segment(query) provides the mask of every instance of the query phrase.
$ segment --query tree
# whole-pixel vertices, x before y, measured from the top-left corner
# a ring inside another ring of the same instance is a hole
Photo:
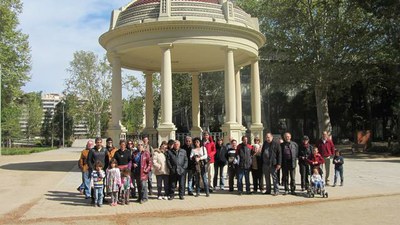
[[[92,136],[96,135],[101,128],[99,126],[101,121],[104,126],[109,117],[108,114],[110,104],[111,90],[111,68],[104,56],[100,61],[96,53],[85,51],[79,51],[74,53],[73,59],[70,63],[70,67],[67,70],[71,76],[66,81],[66,85],[67,87],[65,91],[67,94],[71,94],[83,99],[86,102],[80,106],[80,111],[76,119],[79,120],[85,119],[88,123],[89,133]]]
[[[16,100],[22,95],[21,87],[30,79],[28,74],[31,68],[30,63],[30,50],[27,36],[17,29],[19,23],[18,16],[22,11],[22,4],[20,0],[2,0],[0,3],[0,45],[1,95],[1,113],[2,111],[1,125],[2,139],[8,141],[11,145],[11,140],[17,137],[20,132],[16,130],[19,126],[18,122],[22,112],[18,109]]]
[[[143,127],[142,128],[143,120],[143,108],[144,104],[143,97],[139,96],[135,97],[131,95],[128,99],[124,99],[123,102],[123,107],[122,124],[127,127],[128,132],[135,132],[140,131]],[[153,115],[150,112],[149,115]]]
[[[31,138],[40,134],[40,130],[42,121],[43,114],[41,98],[41,92],[35,93],[36,92],[32,92],[24,95],[23,98],[24,110],[23,110],[26,117],[27,124],[26,129],[25,136],[28,140],[28,142]]]
[[[44,120],[41,129],[41,135],[44,139],[44,144],[53,146],[54,141],[54,133],[53,116],[52,111],[49,109],[47,109],[44,115]]]
[[[63,135],[64,137],[64,142],[65,140],[67,145],[71,139],[73,135],[74,121],[75,121],[74,116],[76,113],[76,109],[80,108],[78,104],[77,97],[73,95],[66,95],[64,100],[59,102],[56,106],[55,108],[54,115],[53,119],[54,131],[59,140],[59,144],[62,144],[63,140]]]
[[[302,0],[292,1],[274,0],[262,1],[251,0],[247,1],[237,1],[243,8],[247,9],[260,19],[261,30],[267,38],[267,43],[261,50],[262,63],[275,70],[271,77],[271,81],[290,90],[299,91],[304,89],[313,88],[315,96],[319,131],[332,131],[328,103],[328,92],[331,86],[338,83],[352,83],[354,79],[353,66],[365,63],[370,53],[369,47],[374,45],[375,38],[371,38],[374,34],[370,31],[368,14],[354,4],[349,0],[345,1],[313,0]]]

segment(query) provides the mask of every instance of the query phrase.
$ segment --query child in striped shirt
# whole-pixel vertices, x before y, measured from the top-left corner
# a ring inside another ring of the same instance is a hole
[[[95,164],[95,170],[92,172],[91,177],[91,185],[94,189],[94,195],[95,199],[94,206],[96,206],[101,207],[103,203],[103,197],[104,183],[105,173],[103,169],[103,164],[99,161],[98,160]]]

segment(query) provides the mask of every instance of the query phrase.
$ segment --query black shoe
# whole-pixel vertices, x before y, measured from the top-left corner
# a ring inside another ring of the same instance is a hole
[[[173,200],[174,198],[175,197],[172,196],[168,197],[168,200]]]
[[[213,193],[214,192],[213,189],[210,188],[209,191],[209,193]]]
[[[199,195],[199,193],[197,193],[193,196],[198,197]]]
[[[242,196],[242,192],[239,192],[238,195],[241,196]]]
[[[233,192],[233,189],[229,189],[229,192]]]
[[[193,196],[194,195],[193,192],[188,192],[189,197],[190,196]]]
[[[288,193],[289,192],[285,191],[284,190],[283,195],[287,195]]]
[[[180,201],[181,200],[184,200],[184,196],[179,196]]]
[[[247,195],[252,195],[252,192],[246,192]]]
[[[291,195],[296,195],[295,191],[291,191]]]
[[[268,191],[263,193],[264,195],[268,195],[272,193]]]
[[[206,196],[207,197],[211,196],[207,193]]]

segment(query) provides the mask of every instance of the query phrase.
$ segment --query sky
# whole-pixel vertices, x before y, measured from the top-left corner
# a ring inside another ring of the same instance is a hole
[[[112,10],[121,8],[132,0],[22,0],[23,4],[23,12],[19,16],[20,28],[24,34],[28,34],[31,51],[32,61],[31,80],[22,88],[25,92],[40,91],[44,93],[61,93],[65,88],[65,81],[69,76],[66,70],[73,58],[73,53],[81,50],[94,52],[101,57],[107,52],[101,46],[98,41],[100,35],[108,31],[110,23],[111,14]]]

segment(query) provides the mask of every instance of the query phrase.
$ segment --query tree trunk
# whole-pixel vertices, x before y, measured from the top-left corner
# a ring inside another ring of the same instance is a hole
[[[327,89],[328,88],[323,85],[318,85],[315,87],[315,91],[316,103],[317,111],[318,125],[319,133],[323,133],[321,132],[326,131],[329,133],[333,132],[332,131],[332,127],[330,119],[328,105]]]

